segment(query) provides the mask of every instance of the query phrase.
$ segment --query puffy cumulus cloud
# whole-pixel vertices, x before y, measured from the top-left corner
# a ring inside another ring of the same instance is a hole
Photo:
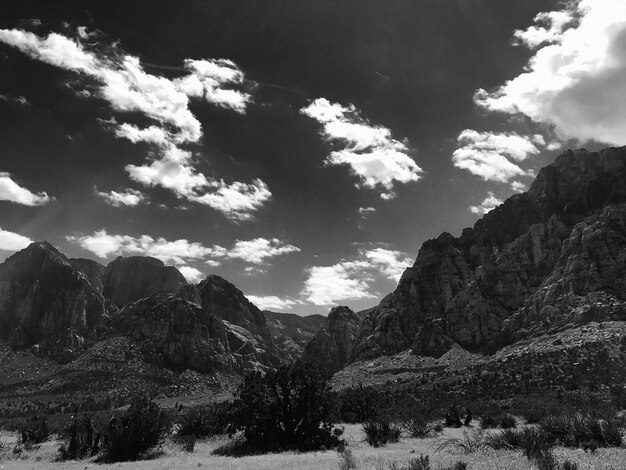
[[[5,172],[0,172],[0,200],[8,201],[29,206],[39,206],[44,205],[51,201],[51,198],[44,192],[38,193],[34,193],[27,189],[21,186],[13,180],[10,174]]]
[[[545,145],[545,141],[542,135],[528,136],[523,136],[513,132],[507,133],[479,132],[471,129],[466,129],[460,133],[457,139],[460,145],[454,152],[452,158],[453,164],[458,168],[466,170],[475,175],[479,176],[486,181],[507,182],[516,177],[528,175],[518,164],[532,155],[537,155],[540,151],[539,146]]]
[[[190,242],[185,239],[169,241],[164,238],[156,238],[146,235],[136,237],[125,235],[110,235],[103,229],[90,235],[66,237],[68,241],[77,243],[83,248],[95,254],[101,258],[107,258],[114,255],[139,255],[155,257],[163,261],[182,265],[191,260],[202,260],[209,266],[216,267],[222,265],[220,260],[231,259],[239,259],[251,264],[264,264],[271,258],[299,251],[298,247],[285,243],[276,238],[270,239],[258,238],[247,241],[237,240],[230,250],[219,245],[206,246],[198,242]]]
[[[129,188],[122,192],[113,191],[107,192],[101,192],[96,190],[97,195],[109,204],[115,207],[130,206],[136,206],[146,199],[145,195],[140,191]]]
[[[264,203],[270,199],[272,195],[267,185],[261,179],[255,179],[250,183],[234,182],[229,184],[221,180],[215,180],[210,183],[210,187],[214,189],[212,192],[206,193],[201,196],[194,196],[189,199],[209,206],[220,211],[230,218],[237,220],[247,220],[252,218],[252,213],[264,205]]]
[[[4,230],[0,227],[0,250],[9,251],[15,251],[20,250],[28,246],[33,241],[29,238],[13,232]]]
[[[374,265],[388,278],[397,282],[406,268],[412,264],[412,260],[402,253],[398,251],[390,250],[382,248],[375,248],[375,249],[363,252],[366,258]]]
[[[380,280],[381,274],[383,279],[397,281],[406,267],[412,264],[411,259],[401,252],[380,248],[367,250],[361,249],[354,260],[344,260],[331,266],[315,266],[309,269],[302,295],[307,301],[316,305],[330,305],[343,301],[375,298],[379,295],[375,290],[373,283]]]
[[[361,117],[359,112],[354,105],[343,106],[337,103],[332,103],[324,98],[318,98],[300,111],[323,125],[323,134],[326,139],[342,147],[332,152],[326,159],[327,165],[348,165],[359,180],[358,186],[382,189],[381,196],[386,199],[394,197],[393,188],[395,182],[406,183],[419,180],[422,170],[407,153],[409,150],[406,144],[392,138],[390,130],[384,127],[372,125]]]
[[[293,300],[272,295],[268,296],[246,295],[247,298],[261,310],[288,310],[292,307],[300,302]]]
[[[496,207],[503,203],[503,201],[495,196],[493,192],[488,192],[488,196],[484,199],[480,205],[474,206],[470,206],[470,210],[472,213],[484,215],[492,210]]]
[[[521,182],[514,180],[516,181],[512,181],[510,185],[512,190],[516,192],[523,192],[527,190],[527,185]]]
[[[300,251],[300,248],[290,244],[287,244],[276,238],[271,239],[259,238],[247,241],[237,241],[231,249],[225,255],[230,258],[240,259],[253,264],[263,264],[269,258]]]
[[[199,270],[193,267],[187,266],[181,266],[177,268],[189,283],[197,283],[204,279],[204,274]]]
[[[239,113],[245,113],[246,106],[251,100],[250,95],[240,89],[245,85],[244,74],[232,61],[224,59],[185,60],[184,67],[188,75],[173,79],[147,73],[137,57],[126,54],[117,46],[96,50],[98,42],[85,28],[79,28],[77,38],[71,39],[54,32],[43,38],[27,31],[0,29],[0,41],[17,48],[32,58],[89,77],[98,84],[94,90],[77,90],[80,96],[96,95],[108,101],[115,112],[140,112],[152,122],[144,128],[128,123],[119,123],[113,118],[103,123],[119,137],[127,139],[134,143],[144,142],[154,147],[149,161],[142,165],[127,165],[126,169],[131,179],[147,187],[161,186],[174,192],[178,197],[209,206],[236,220],[250,219],[252,214],[269,199],[271,194],[266,185],[258,179],[250,183],[236,182],[226,183],[222,180],[207,177],[196,169],[191,152],[184,146],[199,142],[203,134],[201,124],[189,108],[189,98],[200,99]]]
[[[626,35],[626,3],[622,0],[581,0],[566,3],[564,9],[539,14],[535,19],[536,24],[523,31],[516,31],[516,41],[534,52],[523,72],[495,90],[490,92],[480,88],[475,95],[475,102],[486,110],[514,114],[520,113],[537,122],[552,124],[560,138],[572,138],[582,141],[592,140],[618,145],[626,145]]]

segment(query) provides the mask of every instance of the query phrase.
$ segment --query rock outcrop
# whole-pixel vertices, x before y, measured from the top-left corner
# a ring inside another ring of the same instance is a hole
[[[305,316],[294,314],[273,312],[265,310],[263,312],[278,355],[283,361],[290,362],[296,362],[302,355],[306,346],[315,335],[321,327],[325,320],[325,317],[317,314]]]
[[[105,266],[91,259],[79,258],[68,259],[72,265],[83,272],[94,289],[101,294],[103,293],[103,278],[105,270]]]
[[[193,302],[171,295],[157,294],[127,305],[114,319],[113,324],[116,330],[134,340],[140,347],[147,360],[161,366],[177,369],[193,369],[203,372],[225,371],[242,373],[254,370],[266,370],[279,364],[272,348],[246,329],[222,319],[214,313]]]
[[[187,283],[183,275],[174,266],[167,266],[161,261],[153,257],[134,256],[132,257],[118,257],[106,267],[102,279],[104,296],[112,300],[114,304],[121,308],[128,303],[159,293],[175,294]]]
[[[47,354],[55,358],[66,360],[70,359],[84,346],[86,341],[94,338],[108,315],[111,308],[98,290],[91,283],[88,275],[47,242],[37,242],[14,254],[0,265],[0,338],[7,340],[14,347],[32,347],[39,352]]]
[[[624,282],[624,261],[626,257],[626,148],[610,148],[597,153],[581,150],[565,152],[552,164],[542,169],[528,191],[511,197],[456,238],[447,233],[424,243],[413,266],[405,271],[396,290],[367,315],[360,329],[352,360],[394,354],[410,348],[417,354],[440,356],[455,343],[471,350],[489,350],[538,331],[544,331],[595,315],[608,319],[620,314],[626,300],[626,286]]]
[[[361,321],[361,317],[346,306],[337,306],[332,309],[319,330],[307,345],[301,358],[305,362],[311,362],[319,364],[329,369],[333,372],[340,370],[348,361],[351,355]]]

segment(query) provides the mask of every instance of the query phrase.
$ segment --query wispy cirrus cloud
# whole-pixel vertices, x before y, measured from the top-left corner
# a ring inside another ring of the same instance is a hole
[[[29,206],[39,206],[44,205],[51,201],[52,199],[46,192],[34,193],[15,182],[10,174],[5,172],[0,172],[0,200],[8,201],[19,204]]]
[[[246,220],[271,197],[271,193],[263,181],[256,179],[251,183],[230,182],[206,176],[197,170],[192,153],[186,146],[200,142],[203,133],[201,124],[189,108],[190,98],[202,100],[243,114],[252,97],[245,91],[243,72],[231,61],[224,59],[185,60],[183,68],[187,75],[173,79],[147,73],[137,57],[124,53],[118,45],[105,47],[100,44],[96,33],[90,33],[84,28],[79,28],[77,37],[72,39],[57,33],[51,33],[45,37],[17,29],[0,29],[0,42],[13,46],[32,58],[92,79],[90,84],[85,83],[79,94],[87,96],[95,95],[106,100],[117,113],[140,112],[152,123],[143,128],[128,122],[118,123],[115,117],[105,122],[105,126],[113,131],[117,137],[150,144],[155,149],[148,162],[140,165],[127,165],[125,169],[131,179],[147,187],[160,186],[170,190],[178,197],[209,206],[231,219]]]
[[[408,154],[409,150],[406,143],[393,139],[389,129],[382,126],[376,126],[363,119],[354,105],[343,106],[337,103],[332,103],[324,98],[318,98],[300,111],[323,125],[323,135],[325,139],[334,143],[338,148],[330,153],[325,161],[326,165],[348,165],[354,175],[358,177],[357,187],[363,186],[380,190],[382,198],[389,199],[394,197],[393,187],[395,183],[407,183],[420,180],[422,170]]]
[[[550,124],[562,139],[572,138],[582,142],[592,140],[617,145],[626,145],[626,109],[624,98],[626,94],[626,49],[624,41],[626,34],[626,3],[622,0],[582,0],[565,2],[562,9],[538,14],[534,25],[514,33],[518,44],[532,50],[533,54],[523,72],[492,91],[480,89],[475,94],[475,102],[487,111],[524,115],[536,122]]]

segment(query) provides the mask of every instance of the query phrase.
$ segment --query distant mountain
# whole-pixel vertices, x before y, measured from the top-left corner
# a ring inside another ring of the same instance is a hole
[[[568,151],[559,156],[554,163],[542,169],[528,191],[511,197],[463,232],[458,238],[446,233],[424,243],[413,265],[404,272],[396,290],[367,315],[360,327],[352,355],[352,361],[394,354],[409,349],[416,355],[439,357],[456,345],[471,351],[489,352],[533,335],[558,332],[592,320],[626,320],[626,147],[593,152],[585,150]]]
[[[317,314],[305,316],[301,316],[296,314],[272,312],[267,310],[263,311],[269,329],[274,341],[278,356],[284,361],[293,362],[300,358],[307,344],[314,336],[323,324],[325,317]]]
[[[187,281],[177,268],[165,265],[162,261],[155,258],[142,256],[134,256],[132,257],[118,257],[107,266],[102,275],[103,294],[110,299],[120,308],[129,303],[158,293],[177,294],[181,287],[187,285]]]
[[[302,356],[302,361],[316,363],[336,372],[346,365],[351,355],[352,351],[362,319],[363,318],[346,306],[338,306],[333,308],[325,319],[319,330],[307,345]]]

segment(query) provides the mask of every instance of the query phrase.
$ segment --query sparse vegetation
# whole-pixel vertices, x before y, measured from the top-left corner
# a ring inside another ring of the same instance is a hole
[[[387,418],[380,418],[375,420],[369,421],[363,424],[362,429],[366,436],[365,440],[372,446],[377,447],[386,445],[388,443],[398,442],[402,430],[400,426]]]
[[[232,405],[228,403],[214,404],[207,406],[190,408],[186,411],[181,420],[177,432],[177,436],[191,436],[197,439],[202,439],[213,436],[226,433],[227,429],[232,418]]]

